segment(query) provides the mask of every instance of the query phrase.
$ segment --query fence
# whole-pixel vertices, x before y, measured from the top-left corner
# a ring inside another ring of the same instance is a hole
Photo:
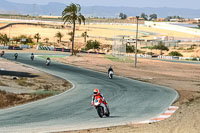
[[[54,51],[54,47],[52,46],[39,46],[39,45],[35,48],[38,50],[43,50]]]
[[[118,39],[115,37],[114,36],[112,47],[112,55],[117,56],[124,56],[126,53],[126,45],[127,41],[126,43],[125,39]]]

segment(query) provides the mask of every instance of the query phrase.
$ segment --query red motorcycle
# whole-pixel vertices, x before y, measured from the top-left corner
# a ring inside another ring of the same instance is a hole
[[[101,119],[104,115],[107,117],[111,116],[110,115],[110,112],[108,106],[106,105],[108,104],[103,101],[102,100],[102,98],[98,97],[99,98],[95,98],[93,106],[94,106],[97,111],[98,114]],[[107,111],[104,111],[104,109],[105,107],[106,109],[105,110]],[[103,106],[103,102],[104,102],[104,105],[106,106]]]

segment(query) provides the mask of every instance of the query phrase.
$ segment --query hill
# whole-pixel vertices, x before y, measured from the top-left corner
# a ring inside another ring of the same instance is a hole
[[[167,7],[159,8],[154,8],[148,7],[144,8],[132,7],[120,7],[100,6],[82,6],[82,12],[85,16],[92,17],[107,17],[114,18],[118,17],[121,12],[126,14],[129,16],[134,16],[139,15],[142,13],[144,13],[148,15],[155,13],[160,17],[175,16],[180,16],[186,18],[191,18],[200,17],[200,9],[196,9],[176,8],[171,8]],[[4,0],[0,0],[0,13],[22,14],[37,15],[53,15],[60,16],[63,10],[66,6],[65,4],[55,2],[51,2],[45,5],[33,4],[23,4],[11,2]]]

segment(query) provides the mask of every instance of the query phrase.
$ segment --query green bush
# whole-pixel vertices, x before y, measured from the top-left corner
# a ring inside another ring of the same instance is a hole
[[[182,54],[176,51],[173,51],[168,54],[170,56],[184,56]]]
[[[154,55],[154,53],[152,52],[148,52],[145,54],[150,55]]]
[[[182,47],[178,48],[178,50],[185,50],[183,49],[185,48]]]
[[[145,47],[141,47],[141,49],[153,49],[153,47],[151,46],[147,46]]]
[[[95,40],[96,41],[90,40],[88,40],[86,44],[85,50],[86,48],[86,50],[93,49],[99,49],[100,45],[100,42],[99,42]]]
[[[192,61],[198,61],[197,58],[192,58]]]
[[[127,53],[131,53],[135,52],[135,48],[132,44],[132,46],[126,45],[126,51]]]
[[[145,51],[139,50],[137,50],[137,53],[141,54],[145,54]]]
[[[188,50],[193,50],[195,48],[191,47],[189,48],[186,49]]]
[[[168,51],[169,50],[168,47],[167,47],[161,42],[157,45],[155,45],[151,48],[153,49],[164,50]]]

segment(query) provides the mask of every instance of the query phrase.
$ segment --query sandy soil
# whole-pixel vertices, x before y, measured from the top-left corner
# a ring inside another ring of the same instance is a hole
[[[112,39],[117,36],[123,36],[125,35],[134,38],[136,33],[135,31],[137,26],[133,25],[118,25],[114,24],[110,25],[102,24],[87,24],[85,25],[77,25],[76,28],[76,39],[75,37],[76,42],[84,44],[84,38],[80,36],[83,32],[87,31],[87,32],[89,36],[87,39],[97,40],[101,42],[103,44],[112,44]],[[40,42],[44,42],[44,38],[49,38],[49,42],[57,42],[58,38],[54,37],[57,32],[61,32],[64,36],[61,40],[66,41],[69,43],[69,38],[71,37],[67,34],[72,31],[71,25],[66,25],[67,27],[63,29],[58,29],[51,27],[38,26],[22,25],[14,25],[11,27],[9,27],[5,29],[1,30],[1,33],[7,34],[10,37],[15,37],[24,34],[24,35],[28,35],[32,37],[38,32],[41,36]],[[158,29],[141,25],[139,27],[139,31],[146,32],[152,32],[158,34],[156,35],[148,35],[139,32],[139,38],[142,39],[153,39],[153,37],[160,36],[165,36],[184,37],[188,37],[195,38],[200,37],[190,34],[188,34],[180,32],[176,32],[168,30]],[[65,44],[65,45],[69,46],[66,44]]]
[[[176,89],[180,95],[180,99],[173,105],[180,106],[177,112],[170,118],[163,121],[151,124],[135,125],[130,125],[115,127],[106,128],[100,129],[96,129],[77,131],[72,131],[79,133],[88,133],[92,132],[103,133],[108,132],[108,133],[112,132],[116,132],[120,133],[122,132],[127,133],[131,132],[158,133],[190,133],[188,132],[194,133],[198,133],[200,130],[200,124],[199,126],[200,119],[199,115],[200,115],[199,107],[200,101],[200,65],[174,63],[147,59],[139,59],[138,61],[137,68],[134,68],[134,64],[132,59],[113,61],[102,55],[92,55],[82,54],[76,57],[74,56],[63,58],[57,58],[55,59],[69,64],[81,66],[87,68],[96,70],[106,72],[109,66],[112,65],[114,69],[116,75],[120,75],[142,81],[160,85],[170,87]]]
[[[11,106],[15,106],[21,104],[40,99],[60,93],[70,88],[71,88],[71,84],[63,79],[44,73],[40,71],[35,70],[31,68],[14,63],[1,58],[0,57],[0,108],[6,108]],[[12,89],[8,91],[6,91],[6,90],[7,87]],[[32,93],[26,93],[30,91]]]

